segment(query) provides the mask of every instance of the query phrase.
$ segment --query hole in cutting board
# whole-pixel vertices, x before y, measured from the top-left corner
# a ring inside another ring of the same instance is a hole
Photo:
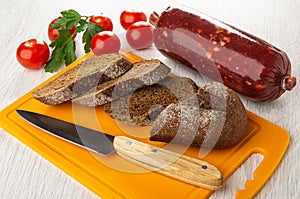
[[[221,189],[214,192],[209,198],[209,199],[213,199],[226,198],[228,199],[237,197],[236,196],[236,191],[239,190],[244,190],[246,181],[254,179],[253,174],[256,169],[260,164],[264,157],[262,154],[258,153],[254,153],[235,171],[234,172],[224,183],[224,187]]]

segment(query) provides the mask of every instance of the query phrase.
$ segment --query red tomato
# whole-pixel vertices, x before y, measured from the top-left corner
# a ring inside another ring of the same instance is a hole
[[[103,31],[96,34],[95,34],[91,41],[91,48],[94,54],[98,56],[103,54],[110,53],[115,53],[119,51],[121,44],[119,38],[113,32],[109,31]]]
[[[48,36],[50,40],[50,41],[54,41],[59,35],[59,31],[58,33],[59,28],[56,28],[54,29],[50,27],[59,19],[57,18],[53,20],[52,20],[48,27]],[[70,29],[70,34],[73,34],[75,32],[76,28],[76,26],[73,26],[71,30]],[[76,34],[75,34],[72,39],[74,40],[76,36]]]
[[[38,39],[30,39],[20,44],[20,45],[17,50],[16,55],[18,62],[24,67],[30,69],[37,69],[41,68],[45,65],[49,58],[50,53],[48,45],[43,41]]]
[[[142,12],[128,11],[123,11],[120,16],[120,22],[122,26],[125,30],[127,30],[129,26],[136,22],[141,21],[147,21],[147,19],[146,14]]]
[[[127,30],[126,35],[126,37],[127,41],[130,46],[135,49],[142,49],[147,48],[151,46],[153,42],[153,28],[149,23],[142,21],[132,24]]]
[[[91,22],[98,25],[102,26],[104,32],[105,31],[112,31],[113,29],[113,24],[110,18],[103,16],[93,16],[88,20]]]

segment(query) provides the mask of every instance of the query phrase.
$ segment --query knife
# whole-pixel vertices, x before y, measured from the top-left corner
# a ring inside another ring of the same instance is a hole
[[[21,117],[34,126],[54,136],[79,146],[103,155],[108,155],[115,151],[122,157],[127,160],[148,169],[187,183],[207,189],[216,190],[222,187],[223,183],[223,177],[220,171],[213,165],[207,162],[157,147],[123,136],[114,136],[98,131],[51,117],[37,113],[24,110],[16,110]]]

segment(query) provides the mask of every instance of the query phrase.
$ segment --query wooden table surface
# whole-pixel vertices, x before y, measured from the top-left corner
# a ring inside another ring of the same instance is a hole
[[[1,98],[0,109],[1,110],[53,75],[42,70],[33,71],[25,69],[18,64],[15,55],[18,45],[25,40],[32,38],[39,38],[45,40],[49,45],[50,41],[47,36],[47,28],[50,21],[58,16],[60,11],[72,8],[85,15],[96,15],[102,13],[110,17],[114,23],[114,33],[125,34],[119,22],[119,15],[125,9],[143,10],[148,16],[154,10],[160,12],[170,5],[175,5],[174,1],[155,1],[129,0],[125,1],[109,0],[51,0],[15,0],[5,1],[1,0],[0,5],[1,26],[0,33],[0,94]],[[260,37],[268,41],[286,52],[292,63],[292,74],[300,79],[300,20],[299,16],[300,0],[250,0],[246,1],[232,0],[213,0],[209,1],[197,0],[177,2],[185,4]],[[99,197],[43,158],[38,154],[12,136],[0,127],[0,198],[18,199],[29,198],[57,199],[64,198],[80,199],[84,198],[95,199]],[[274,102],[268,103],[257,103],[241,97],[247,109],[284,128],[290,133],[291,141],[288,150],[277,170],[271,178],[257,195],[256,198],[270,198],[275,199],[300,198],[299,180],[300,172],[300,133],[299,86],[297,85],[292,92],[288,92]],[[212,195],[211,198],[234,198],[236,189],[243,189],[244,180],[251,177],[253,171],[262,158],[260,154],[255,154],[225,182],[230,185]],[[80,44],[76,52],[78,57],[84,54]]]

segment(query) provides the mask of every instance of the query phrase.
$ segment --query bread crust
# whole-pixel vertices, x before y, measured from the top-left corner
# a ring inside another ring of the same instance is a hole
[[[115,53],[107,54],[90,58],[71,68],[47,84],[40,88],[36,90],[32,93],[32,97],[46,104],[50,105],[54,105],[62,103],[68,101],[92,88],[101,83],[114,79],[124,73],[132,67],[132,64],[121,56]]]
[[[227,148],[234,145],[240,141],[245,135],[247,127],[247,113],[240,99],[235,92],[219,83],[210,83],[199,89],[198,93],[192,97],[182,102],[171,104],[163,111],[161,113],[155,121],[150,132],[150,140],[155,141],[169,142],[182,145],[205,148]]]
[[[170,68],[155,58],[151,60],[147,60],[139,62],[133,64],[133,67],[121,76],[111,81],[103,83],[94,88],[93,88],[82,95],[72,100],[72,102],[83,105],[89,107],[99,106],[112,101],[140,88],[154,84],[165,78],[170,72]]]

